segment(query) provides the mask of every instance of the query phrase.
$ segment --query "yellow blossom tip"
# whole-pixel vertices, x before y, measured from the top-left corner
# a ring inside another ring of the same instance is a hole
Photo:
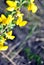
[[[0,51],[4,51],[8,49],[8,46],[0,46]]]

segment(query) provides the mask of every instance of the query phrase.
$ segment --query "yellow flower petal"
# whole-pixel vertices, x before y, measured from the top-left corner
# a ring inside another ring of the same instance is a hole
[[[26,25],[27,23],[27,21],[23,21],[19,23],[20,28],[21,27]]]
[[[2,40],[1,38],[0,43],[5,43],[6,39],[2,37]]]
[[[35,2],[33,1],[35,0],[30,0],[31,3]]]
[[[31,9],[32,7],[32,12],[35,13],[36,13],[37,9],[37,7],[33,2],[31,6],[32,6]]]
[[[26,25],[27,23],[27,21],[23,21],[23,18],[22,17],[18,17],[18,20],[16,21],[16,25],[19,25],[21,27]]]
[[[12,35],[12,31],[11,31],[6,34],[11,35]]]
[[[8,31],[10,32],[6,33],[6,37],[9,39],[13,40],[13,39],[16,37],[12,35],[12,31]]]
[[[34,12],[32,13],[36,13],[37,9],[38,9],[36,5],[34,4],[36,3],[32,3],[28,6],[28,10]]]
[[[22,20],[22,16],[21,18],[20,16],[16,22],[16,25],[19,25],[20,21],[21,23],[23,19]]]
[[[17,5],[17,1],[13,2],[15,1],[6,1],[7,4],[11,7],[13,7]]]
[[[9,15],[6,21],[6,23],[7,25],[11,23],[14,18],[14,17],[11,16],[13,15]]]
[[[15,1],[6,1],[6,2],[9,6],[7,9],[8,11],[12,11],[17,9],[17,1],[13,2]]]
[[[0,22],[2,22],[1,16],[0,18]]]
[[[14,9],[14,7],[9,7],[5,9],[8,11],[13,11]]]
[[[6,18],[10,21],[11,21],[15,18],[11,16],[13,15],[8,15],[8,18]]]
[[[31,8],[31,4],[28,5],[28,9],[30,12]]]
[[[5,43],[1,43],[0,41],[0,46],[3,46],[4,44]]]
[[[15,37],[16,36],[10,36],[7,38],[13,40]]]
[[[2,22],[1,20],[2,24],[5,24],[6,18],[6,17],[3,13],[1,16]]]
[[[6,17],[6,16],[2,14],[1,17],[2,21],[1,21],[3,25],[7,25],[11,23],[14,18],[14,17],[11,16],[13,15],[8,15],[8,17]]]
[[[1,14],[1,19],[4,20],[6,19],[6,16],[3,14]]]
[[[0,51],[4,51],[8,49],[8,46],[0,46]]]
[[[18,17],[22,17],[24,14],[19,11],[17,11],[17,15]]]

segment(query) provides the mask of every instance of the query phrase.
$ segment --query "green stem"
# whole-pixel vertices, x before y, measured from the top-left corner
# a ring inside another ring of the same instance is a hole
[[[2,35],[5,31],[5,30],[10,26],[6,26],[5,28],[1,33]]]

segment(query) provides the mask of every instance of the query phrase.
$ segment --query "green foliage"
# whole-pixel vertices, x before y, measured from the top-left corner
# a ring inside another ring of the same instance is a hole
[[[30,48],[25,48],[24,51],[28,59],[31,60],[35,59],[37,61],[38,65],[41,63],[41,57],[40,56],[35,54],[31,52]]]

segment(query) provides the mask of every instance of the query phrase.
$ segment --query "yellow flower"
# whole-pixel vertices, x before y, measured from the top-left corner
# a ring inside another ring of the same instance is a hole
[[[3,46],[5,44],[1,42],[0,41],[0,46]]]
[[[30,0],[31,3],[35,2],[33,1],[35,0]]]
[[[6,40],[3,36],[0,41],[0,43],[5,43]]]
[[[0,16],[0,18],[0,23],[2,20]]]
[[[3,14],[1,14],[0,21],[1,22],[5,22],[6,18],[7,17]]]
[[[8,46],[0,46],[0,51],[4,51],[8,49]]]
[[[29,12],[31,10],[34,14],[37,10],[37,6],[33,3],[31,3],[28,7]]]
[[[28,6],[28,10],[34,12],[32,13],[36,13],[37,9],[38,9],[34,2],[34,0],[30,0],[30,4]]]
[[[4,44],[6,40],[4,37],[1,37],[0,42],[0,51],[3,51],[8,49],[8,46],[4,46]]]
[[[27,21],[23,21],[23,15],[25,15],[18,10],[17,13],[18,18],[16,22],[16,25],[19,25],[21,27],[26,25],[27,23]]]
[[[6,1],[6,2],[9,7],[7,7],[7,11],[10,11],[17,10],[17,1],[13,2],[15,1]]]
[[[14,18],[13,19],[12,15],[8,15],[8,17],[6,17],[3,13],[0,18],[0,23],[1,21],[3,25],[6,25],[7,23],[7,25],[11,23]]]
[[[13,40],[15,37],[16,36],[12,36],[12,31],[10,31],[6,33],[6,37],[9,39]]]
[[[22,17],[24,14],[19,11],[17,11],[17,15],[18,17]]]
[[[12,22],[13,19],[14,21],[14,17],[11,16],[13,15],[8,15],[8,17],[6,21],[7,23],[5,24],[8,24]]]
[[[4,46],[4,43],[0,42],[0,51],[4,51],[8,49],[8,46]]]
[[[23,18],[21,17],[20,16],[16,22],[16,25],[19,25],[21,27],[26,25],[27,23],[27,21],[23,21]]]

